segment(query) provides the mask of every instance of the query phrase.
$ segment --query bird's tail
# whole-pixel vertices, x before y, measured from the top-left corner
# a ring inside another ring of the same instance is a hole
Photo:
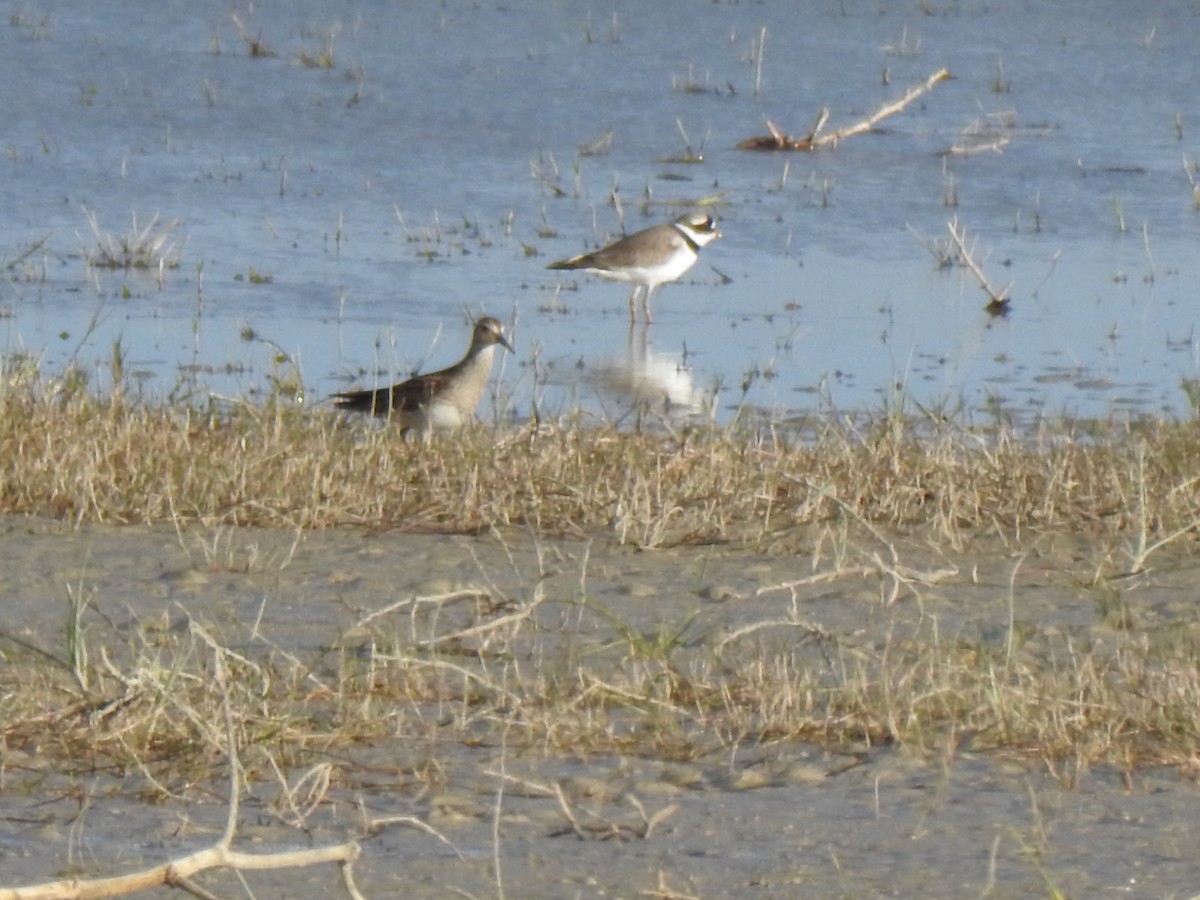
[[[333,395],[335,408],[349,411],[369,413],[375,415],[387,415],[390,411],[391,396],[390,389],[385,389],[350,391]]]
[[[553,262],[547,265],[545,269],[552,270],[571,270],[586,267],[588,259],[586,256],[581,256],[570,259]]]

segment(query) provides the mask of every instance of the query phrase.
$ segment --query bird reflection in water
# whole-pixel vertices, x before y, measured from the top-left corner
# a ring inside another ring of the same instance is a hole
[[[630,325],[627,349],[625,355],[602,358],[588,368],[584,377],[585,381],[603,395],[621,403],[631,411],[661,415],[667,418],[678,418],[698,415],[711,409],[710,396],[695,387],[692,373],[686,363],[686,353],[676,355],[658,352],[649,341],[647,326]]]

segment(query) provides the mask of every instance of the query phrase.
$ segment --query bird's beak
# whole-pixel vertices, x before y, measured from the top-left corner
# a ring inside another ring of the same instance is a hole
[[[498,343],[510,352],[516,353],[512,345],[509,341],[504,335],[499,335]]]

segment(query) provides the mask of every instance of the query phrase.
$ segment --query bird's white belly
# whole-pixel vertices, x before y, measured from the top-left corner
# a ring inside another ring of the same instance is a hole
[[[453,403],[434,400],[427,408],[422,411],[425,421],[424,430],[436,430],[443,431],[456,429],[464,425],[464,417]]]
[[[403,423],[404,430],[411,436],[428,439],[435,431],[442,432],[452,431],[462,426],[465,420],[461,413],[451,402],[435,401],[425,407],[405,413]]]
[[[596,269],[589,269],[593,274],[613,280],[644,285],[656,285],[674,281],[684,274],[696,261],[698,255],[687,253],[679,253],[672,258],[659,265],[637,266],[621,269],[606,270]]]

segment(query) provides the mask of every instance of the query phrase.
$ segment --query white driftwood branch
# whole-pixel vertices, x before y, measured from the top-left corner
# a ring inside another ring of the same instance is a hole
[[[782,131],[774,122],[767,120],[768,135],[752,137],[738,143],[737,148],[753,150],[809,150],[836,143],[844,138],[872,130],[880,121],[901,111],[917,99],[932,90],[937,83],[952,76],[944,67],[930,76],[925,81],[907,90],[903,96],[886,104],[864,119],[825,135],[820,134],[829,117],[828,109],[821,110],[814,125],[803,138],[794,138]]]
[[[140,872],[100,879],[72,879],[14,888],[0,888],[0,900],[87,900],[122,896],[156,887],[179,885],[197,873],[214,868],[230,868],[238,870],[291,868],[335,861],[344,866],[358,858],[361,850],[356,842],[311,849],[261,854],[252,854],[235,851],[225,846],[223,841],[215,846]],[[351,896],[359,896],[356,890]]]
[[[932,90],[938,82],[950,77],[950,72],[944,68],[932,74],[924,83],[909,88],[903,97],[885,105],[865,119],[827,135],[814,137],[813,142],[816,147],[829,143],[834,143],[846,137],[871,130],[878,122],[901,111],[915,100]]]
[[[98,879],[72,879],[14,888],[0,887],[0,900],[88,900],[122,896],[161,886],[178,887],[197,896],[207,896],[207,892],[190,882],[191,876],[211,868],[230,868],[236,870],[251,870],[293,868],[329,862],[339,863],[348,895],[355,900],[364,900],[354,882],[351,863],[361,854],[359,845],[352,841],[337,845],[310,849],[259,854],[243,853],[232,849],[239,809],[242,772],[234,736],[235,732],[226,685],[226,670],[224,651],[215,648],[216,678],[223,690],[227,749],[230,765],[229,808],[225,830],[220,840],[213,846],[140,872]]]

